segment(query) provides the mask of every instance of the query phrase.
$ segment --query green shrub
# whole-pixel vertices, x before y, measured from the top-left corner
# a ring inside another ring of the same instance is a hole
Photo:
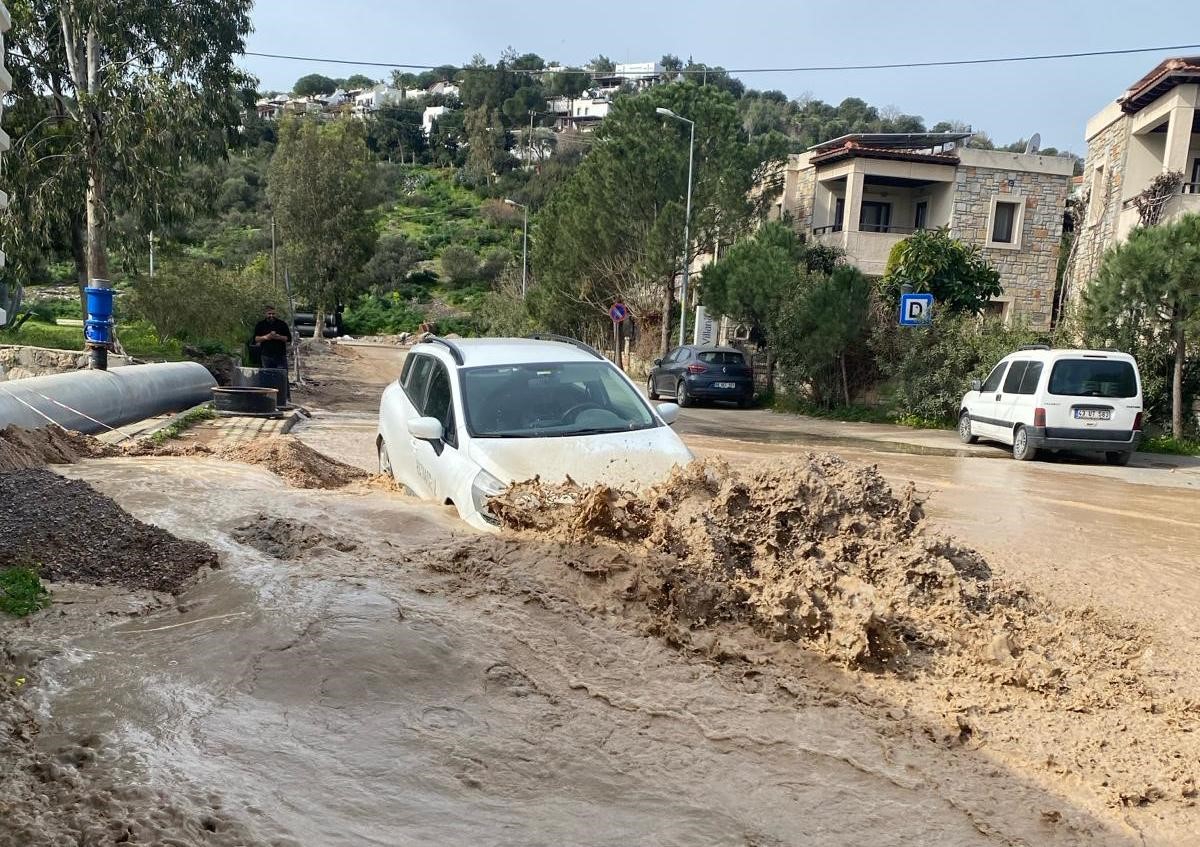
[[[27,567],[9,567],[0,570],[0,612],[19,617],[27,615],[46,607],[50,602],[50,596],[35,570]]]
[[[464,285],[479,278],[480,268],[479,260],[474,252],[465,246],[451,245],[444,250],[441,257],[441,266],[444,274],[452,285],[459,286]]]
[[[415,331],[423,320],[423,315],[400,296],[397,291],[385,296],[380,296],[365,294],[358,297],[343,313],[343,324],[347,333],[353,336],[392,334]]]
[[[1041,335],[1023,326],[1005,327],[1000,320],[981,320],[969,315],[956,315],[941,311],[929,327],[898,327],[890,323],[880,325],[871,341],[877,363],[887,382],[891,415],[897,418],[921,420],[924,424],[956,421],[962,396],[966,392],[972,379],[983,379],[999,360],[1021,346],[1045,340]]]

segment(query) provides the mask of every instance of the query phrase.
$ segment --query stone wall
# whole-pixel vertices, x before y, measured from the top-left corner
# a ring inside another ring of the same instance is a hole
[[[87,369],[89,356],[86,352],[11,345],[0,345],[0,381],[24,378]],[[130,361],[125,357],[109,354],[109,368],[127,365]]]
[[[1084,191],[1089,192],[1088,206],[1076,232],[1076,241],[1067,274],[1068,299],[1075,304],[1099,267],[1101,257],[1106,249],[1117,241],[1118,228],[1122,207],[1121,199],[1129,133],[1127,118],[1122,117],[1103,129],[1089,141],[1083,176]],[[1104,167],[1104,174],[1098,197],[1092,197],[1095,169],[1098,164]],[[1103,204],[1093,217],[1092,207],[1098,202]]]
[[[785,210],[789,211],[793,217],[793,223],[797,231],[807,240],[810,236],[812,228],[814,195],[815,191],[816,169],[811,167],[805,167],[797,172],[793,196],[790,203],[785,203]]]
[[[988,167],[960,166],[957,170],[950,234],[968,243],[979,246],[986,260],[998,270],[1004,291],[1001,298],[1011,302],[1011,314],[1035,328],[1048,329],[1050,325],[1064,210],[1070,186],[1070,176],[1029,172]],[[1023,198],[1024,208],[1019,249],[988,247],[989,234],[988,230],[993,198],[1004,200],[1006,195]]]

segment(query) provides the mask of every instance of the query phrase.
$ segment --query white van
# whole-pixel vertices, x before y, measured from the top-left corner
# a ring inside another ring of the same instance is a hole
[[[1137,362],[1128,354],[1110,351],[1053,349],[1041,344],[1022,348],[1001,360],[982,383],[977,379],[961,402],[958,429],[961,440],[971,444],[982,438],[1012,446],[1014,459],[1027,460],[1034,459],[1040,449],[1103,452],[1109,464],[1124,465],[1129,461],[1141,437],[1143,401]]]

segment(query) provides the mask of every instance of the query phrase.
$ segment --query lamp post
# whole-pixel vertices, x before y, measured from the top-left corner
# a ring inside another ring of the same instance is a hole
[[[692,194],[692,183],[694,156],[695,122],[681,116],[666,108],[659,107],[655,110],[657,114],[687,123],[690,129],[689,153],[684,230],[684,243],[682,265],[682,274],[680,304],[680,324],[679,345],[683,346],[686,342],[686,325],[687,321],[689,268],[688,256],[690,248],[689,228]]]
[[[507,198],[503,201],[510,206],[521,208],[524,212],[523,219],[522,276],[521,287],[523,300],[526,295],[527,273],[528,224],[528,206]]]

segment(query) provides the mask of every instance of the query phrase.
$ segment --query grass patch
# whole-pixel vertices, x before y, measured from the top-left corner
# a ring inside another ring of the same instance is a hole
[[[895,423],[894,418],[883,409],[860,405],[844,406],[825,408],[791,396],[776,395],[769,405],[776,411],[803,415],[816,418],[854,422],[881,423]]]
[[[154,443],[161,445],[167,441],[178,437],[185,431],[199,422],[216,418],[216,413],[210,406],[207,405],[190,410],[169,425],[153,433],[148,439]]]
[[[0,332],[0,344],[12,344],[73,351],[83,351],[83,328],[76,326],[61,326],[32,318],[14,332]],[[145,322],[136,321],[118,324],[118,335],[128,354],[140,358],[179,360],[183,358],[181,344],[177,341],[160,342],[153,328]]]
[[[22,617],[46,607],[50,602],[50,596],[35,570],[27,567],[10,567],[0,570],[0,612],[17,617]]]
[[[1151,438],[1144,439],[1138,447],[1139,451],[1149,453],[1192,456],[1200,456],[1200,440],[1181,438],[1177,438],[1170,436],[1159,436]]]

